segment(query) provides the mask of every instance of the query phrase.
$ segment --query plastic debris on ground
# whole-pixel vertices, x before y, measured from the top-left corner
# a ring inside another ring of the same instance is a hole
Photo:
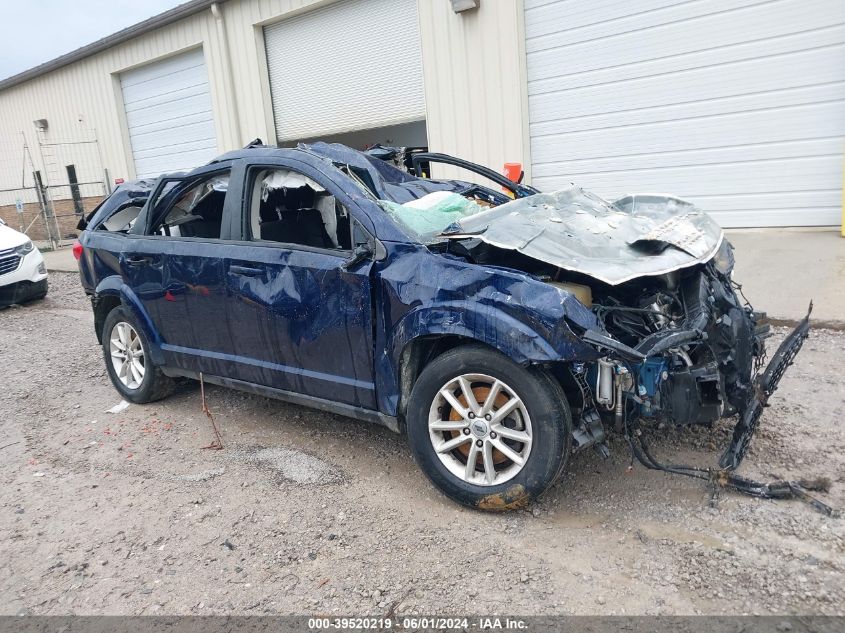
[[[121,400],[121,402],[106,411],[106,413],[117,414],[122,412],[130,406],[129,402],[125,400]]]

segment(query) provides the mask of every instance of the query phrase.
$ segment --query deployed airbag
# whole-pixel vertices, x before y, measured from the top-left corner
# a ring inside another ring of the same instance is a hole
[[[480,205],[458,194],[445,191],[438,191],[426,195],[418,199],[401,204],[385,200],[381,201],[390,217],[423,243],[429,242],[436,235],[460,219],[480,213],[484,210]]]

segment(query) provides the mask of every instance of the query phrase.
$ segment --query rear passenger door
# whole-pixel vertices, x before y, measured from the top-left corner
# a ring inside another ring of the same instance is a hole
[[[242,238],[239,255],[230,261],[227,277],[228,309],[233,343],[239,357],[237,367],[240,380],[370,409],[376,408],[373,368],[372,307],[370,277],[373,259],[353,254],[355,243],[366,243],[372,239],[359,222],[357,206],[346,192],[350,189],[313,166],[293,159],[280,159],[247,167],[244,180]]]

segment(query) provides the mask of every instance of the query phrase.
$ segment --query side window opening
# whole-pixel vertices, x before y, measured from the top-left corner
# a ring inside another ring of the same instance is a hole
[[[181,194],[152,229],[149,234],[176,237],[191,237],[220,239],[222,230],[223,210],[226,192],[228,188],[229,172],[216,174],[194,185]]]
[[[116,209],[116,211],[99,225],[96,229],[112,232],[121,232],[126,233],[132,228],[144,205],[146,198],[140,198],[126,202]]]
[[[325,249],[351,250],[352,240],[350,218],[348,211],[333,195],[313,179],[289,169],[277,168],[259,170],[254,176],[250,209],[250,230],[252,239],[292,244]]]

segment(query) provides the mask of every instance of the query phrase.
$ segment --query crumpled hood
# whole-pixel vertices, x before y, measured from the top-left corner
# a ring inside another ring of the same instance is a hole
[[[719,250],[723,237],[723,231],[713,219],[690,203],[674,197],[652,194],[627,196],[611,203],[574,185],[567,189],[525,197],[459,220],[443,232],[442,237],[453,239],[474,237],[499,248],[518,251],[532,258],[571,271],[586,274],[612,286],[643,276],[660,275],[707,261]]]

